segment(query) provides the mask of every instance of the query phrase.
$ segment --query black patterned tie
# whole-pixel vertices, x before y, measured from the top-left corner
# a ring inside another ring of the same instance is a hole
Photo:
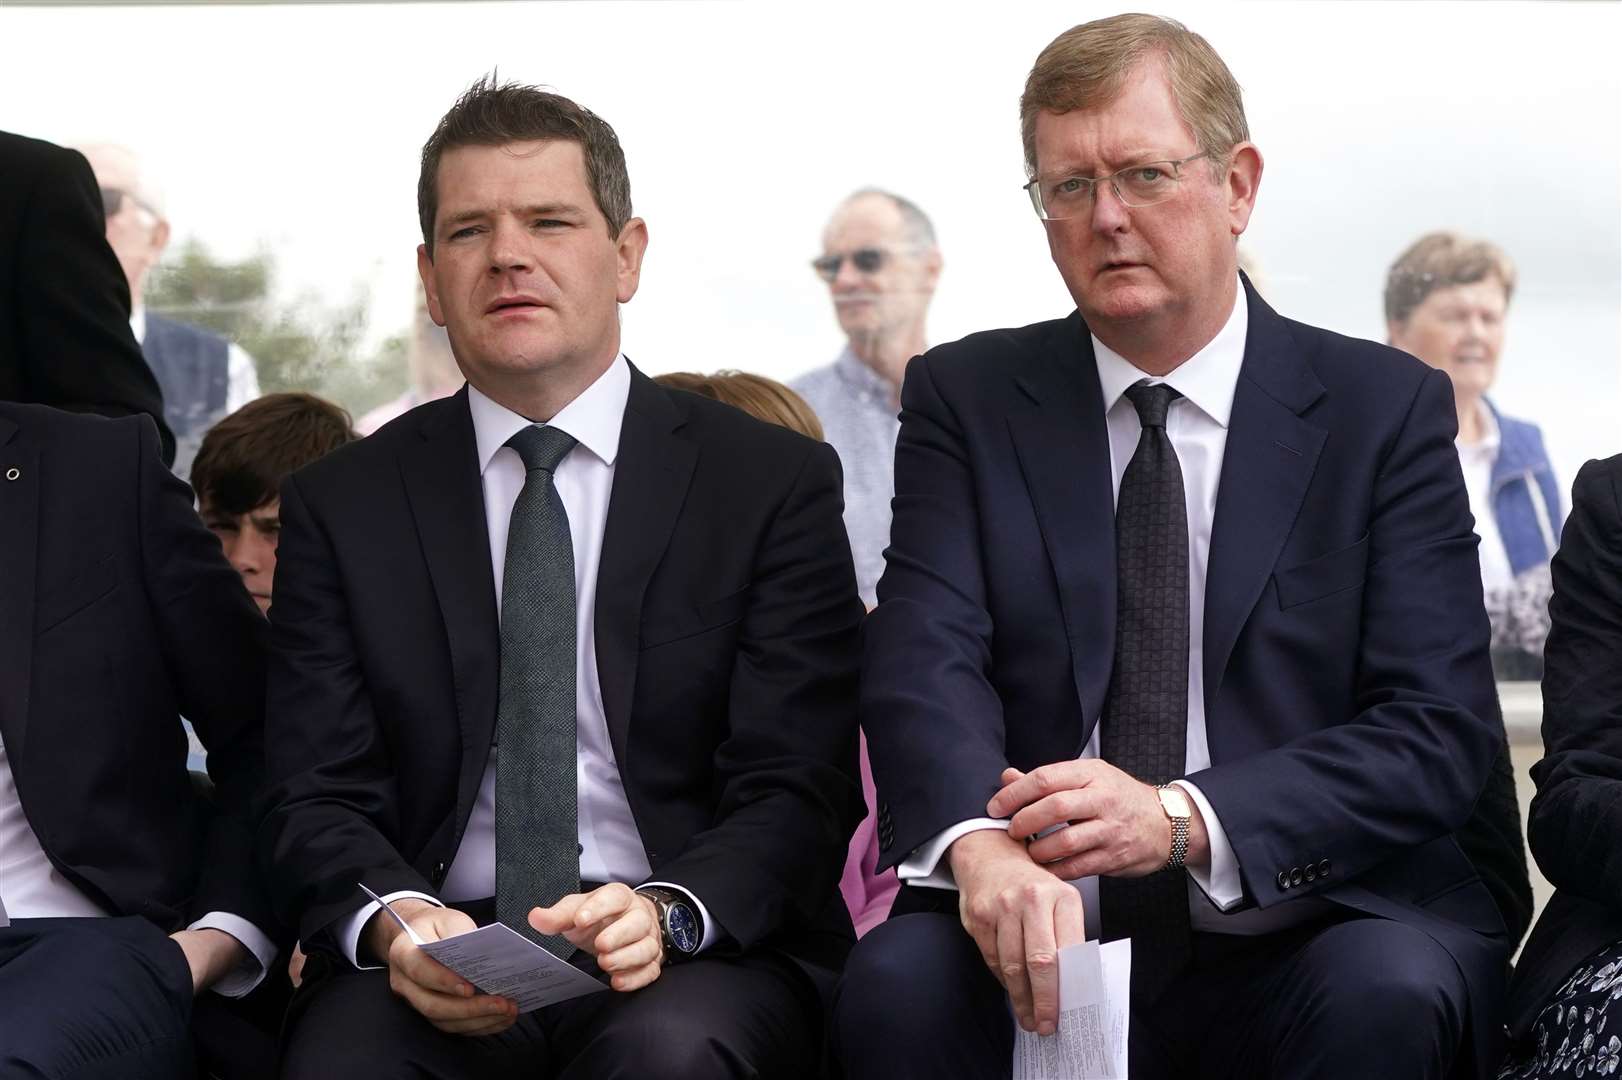
[[[528,911],[579,891],[576,756],[576,600],[573,553],[568,516],[553,483],[553,471],[577,440],[557,428],[530,425],[506,442],[523,458],[527,476],[512,511],[503,570],[496,787],[496,914],[501,922],[566,958],[575,950],[563,937],[538,934],[527,922]]]
[[[1137,411],[1142,427],[1139,442],[1121,480],[1116,509],[1118,613],[1113,673],[1101,720],[1100,755],[1104,760],[1145,783],[1159,785],[1181,776],[1185,770],[1189,641],[1188,533],[1182,474],[1165,426],[1169,405],[1179,394],[1169,386],[1138,383],[1125,391]],[[1186,871],[1158,871],[1144,878],[1103,877],[1099,882],[1103,940],[1132,938],[1133,997],[1146,1004],[1159,996],[1188,962],[1191,944]]]

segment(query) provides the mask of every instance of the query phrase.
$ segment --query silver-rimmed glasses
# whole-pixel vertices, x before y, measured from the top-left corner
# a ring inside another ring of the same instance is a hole
[[[1175,194],[1181,182],[1181,168],[1188,163],[1210,155],[1211,151],[1203,151],[1181,159],[1150,161],[1130,166],[1104,177],[1064,176],[1032,179],[1024,187],[1039,218],[1043,220],[1062,220],[1090,213],[1095,199],[1097,184],[1107,182],[1124,205],[1135,208],[1149,206],[1167,200]]]

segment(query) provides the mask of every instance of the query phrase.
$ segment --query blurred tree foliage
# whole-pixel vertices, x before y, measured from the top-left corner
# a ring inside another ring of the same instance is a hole
[[[262,392],[305,390],[337,402],[355,416],[402,393],[407,384],[406,333],[390,337],[367,355],[362,355],[368,295],[360,288],[346,301],[334,306],[309,293],[287,303],[273,298],[276,269],[273,255],[263,250],[237,263],[217,258],[194,238],[170,253],[147,280],[145,298],[148,308],[180,321],[207,328],[240,345],[255,360]]]

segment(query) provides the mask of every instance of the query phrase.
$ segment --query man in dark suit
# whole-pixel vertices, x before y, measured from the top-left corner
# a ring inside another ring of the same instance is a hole
[[[102,199],[89,166],[81,154],[41,141],[0,131],[0,400],[25,401],[113,416],[146,413],[157,423],[165,463],[174,461],[174,440],[165,423],[159,387],[129,329],[131,302],[125,277],[105,238]]]
[[[418,196],[424,239],[418,259],[432,317],[445,326],[468,385],[291,477],[283,488],[269,701],[270,799],[263,835],[282,910],[297,920],[309,959],[293,1008],[284,1074],[469,1077],[522,1068],[527,1075],[704,1077],[801,1075],[816,1065],[823,1002],[853,937],[836,883],[862,800],[855,778],[857,630],[862,611],[841,519],[839,462],[830,448],[706,399],[656,387],[620,354],[618,307],[636,293],[647,227],[632,215],[623,156],[611,127],[572,101],[528,87],[479,82],[448,113],[425,148]],[[519,1016],[512,1001],[479,992],[417,949],[356,885],[383,895],[423,938],[441,938],[498,918],[607,980],[614,989]]]
[[[1402,354],[1277,316],[1238,275],[1235,242],[1247,225],[1263,170],[1232,75],[1206,41],[1172,21],[1129,14],[1073,28],[1039,56],[1021,101],[1030,193],[1078,312],[1067,319],[973,336],[915,359],[904,382],[891,545],[876,612],[868,620],[861,709],[880,795],[884,855],[908,883],[891,916],[853,952],[836,1007],[838,1048],[851,1077],[1007,1076],[1014,1026],[1050,1034],[1058,1021],[1057,953],[1091,936],[1132,939],[1131,1077],[1359,1077],[1473,1076],[1489,1066],[1509,948],[1495,903],[1456,840],[1502,747],[1470,516],[1452,441],[1455,428],[1447,379]]]
[[[1622,730],[1617,721],[1622,705],[1622,456],[1586,463],[1573,484],[1572,505],[1552,567],[1551,629],[1545,653],[1543,731],[1546,755],[1532,769],[1538,792],[1532,803],[1528,831],[1533,854],[1556,889],[1520,955],[1511,992],[1509,1031],[1518,1040],[1533,1034],[1539,1014],[1578,967],[1590,965],[1603,949],[1615,959],[1622,936]],[[1539,1058],[1559,1047],[1557,1042],[1537,1049]],[[1577,1040],[1595,1027],[1586,1020]]]
[[[192,996],[208,988],[236,998],[254,988],[274,962],[273,920],[255,872],[250,803],[261,777],[265,625],[214,538],[196,517],[188,488],[166,471],[150,419],[82,417],[40,406],[0,403],[0,674],[0,1075],[169,1078],[190,1075]],[[190,719],[207,747],[214,798],[205,800],[188,774],[181,714]]]

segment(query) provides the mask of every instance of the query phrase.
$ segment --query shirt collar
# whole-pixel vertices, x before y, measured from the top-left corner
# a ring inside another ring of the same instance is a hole
[[[1481,437],[1476,443],[1466,443],[1456,437],[1456,445],[1461,453],[1473,453],[1489,458],[1496,458],[1502,442],[1502,434],[1500,425],[1494,411],[1484,399],[1478,399],[1477,405],[1481,428]]]
[[[844,380],[853,384],[860,390],[865,390],[881,395],[886,401],[894,394],[894,390],[886,379],[864,362],[847,346],[835,362],[836,370]]]
[[[1236,293],[1233,310],[1221,330],[1203,347],[1164,378],[1150,376],[1095,337],[1091,336],[1106,413],[1116,405],[1130,386],[1145,379],[1168,384],[1223,428],[1229,424],[1236,387],[1243,360],[1248,328],[1248,304],[1242,283]]]
[[[621,353],[600,377],[555,415],[548,423],[575,438],[579,444],[611,467],[615,461],[631,382],[628,362]],[[473,423],[481,475],[486,471],[496,454],[514,434],[533,422],[494,401],[469,383],[468,388],[468,405]]]
[[[147,319],[144,305],[136,305],[132,309],[130,324],[133,335],[138,344],[143,344],[147,326]]]

